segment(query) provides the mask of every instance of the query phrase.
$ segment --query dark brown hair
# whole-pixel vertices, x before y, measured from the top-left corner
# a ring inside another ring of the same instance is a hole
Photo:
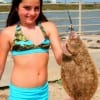
[[[8,15],[7,22],[6,21],[6,26],[10,26],[15,24],[19,22],[20,21],[17,10],[15,9],[18,8],[19,4],[23,1],[21,0],[12,0],[12,3],[10,11]],[[48,21],[46,17],[43,13],[42,10],[43,0],[40,0],[40,12],[39,16],[36,21],[36,23],[43,21]]]

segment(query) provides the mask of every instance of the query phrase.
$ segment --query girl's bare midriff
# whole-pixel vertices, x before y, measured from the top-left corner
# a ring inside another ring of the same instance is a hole
[[[48,73],[47,70],[48,59],[49,57],[48,53],[36,53],[34,54],[21,55],[12,57],[14,58],[14,66],[12,72],[11,79],[11,83],[17,86],[22,87],[37,87],[42,85],[46,83],[48,75],[46,74]]]

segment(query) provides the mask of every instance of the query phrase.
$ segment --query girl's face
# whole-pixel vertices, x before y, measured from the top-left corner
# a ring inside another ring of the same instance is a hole
[[[19,5],[18,9],[17,9],[21,24],[26,25],[32,25],[36,24],[36,20],[38,17],[40,13],[40,0],[22,0],[22,1]]]

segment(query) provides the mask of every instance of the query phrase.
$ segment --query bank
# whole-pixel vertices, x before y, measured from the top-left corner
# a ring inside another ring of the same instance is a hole
[[[64,10],[68,9],[73,10],[77,10],[79,6],[78,4],[73,3],[71,4],[43,4],[43,10]],[[86,10],[85,9],[91,10],[96,9],[100,9],[100,3],[97,3],[93,4],[82,4],[82,9]],[[11,4],[0,4],[0,12],[5,12],[10,10],[11,6]]]

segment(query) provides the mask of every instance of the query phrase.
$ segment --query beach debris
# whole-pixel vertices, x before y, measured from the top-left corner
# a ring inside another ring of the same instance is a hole
[[[69,52],[72,55],[63,54],[62,62],[61,67],[61,78],[63,86],[65,90],[69,95],[70,96],[74,99],[72,100],[90,100],[96,91],[98,86],[98,77],[96,67],[93,60],[90,55],[88,51],[88,49],[84,43],[80,38],[78,35],[77,38],[65,40],[67,41],[67,43],[66,47]]]
[[[99,44],[100,41],[98,39],[97,41],[93,41],[89,43],[88,44],[88,48],[95,49],[100,49],[100,42]]]
[[[95,41],[98,43],[100,43],[100,40]]]

